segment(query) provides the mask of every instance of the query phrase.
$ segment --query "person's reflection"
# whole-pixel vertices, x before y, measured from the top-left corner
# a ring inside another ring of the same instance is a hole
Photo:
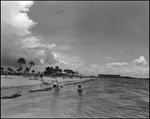
[[[54,91],[53,94],[53,98],[51,100],[51,105],[50,109],[51,107],[51,112],[54,117],[57,117],[58,115],[57,111],[58,109],[57,104],[58,106],[58,101],[60,93],[59,95],[59,93]]]
[[[77,109],[76,116],[79,117],[82,115],[82,105],[83,101],[84,100],[80,99],[78,101]]]

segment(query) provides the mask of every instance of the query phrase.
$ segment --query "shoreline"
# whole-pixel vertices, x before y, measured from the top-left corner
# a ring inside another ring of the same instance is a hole
[[[83,79],[78,78],[74,78],[67,80],[65,80],[69,78],[63,79],[63,81],[59,81],[60,80],[56,78],[56,79],[53,78],[47,81],[42,82],[40,78],[40,80],[31,80],[34,81],[39,81],[42,83],[36,84],[22,85],[18,86],[20,85],[10,86],[1,86],[1,90],[14,88],[18,88],[32,86],[36,86],[44,84],[42,85],[46,84],[44,85],[50,85],[54,83],[50,82],[50,81],[54,80],[58,80],[58,83],[61,84],[65,83],[63,84],[67,83],[71,83],[75,82],[73,83],[78,82],[82,82],[86,80],[90,80],[93,78],[81,78]],[[30,81],[30,79],[25,79],[26,81]],[[16,79],[19,80],[24,80],[22,79]],[[12,77],[11,79],[13,80]],[[51,83],[46,83],[49,82]],[[77,80],[74,80],[75,79]]]
[[[42,84],[27,85],[21,86],[17,86],[5,87],[1,88],[1,99],[8,99],[15,98],[19,97],[17,95],[21,96],[25,93],[31,93],[35,92],[44,91],[52,90],[53,88],[52,84],[54,83],[40,83]],[[83,79],[79,79],[71,81],[64,81],[66,80],[59,82],[60,88],[62,88],[68,85],[75,85],[81,83],[83,83],[95,80],[97,79],[90,79],[92,78],[88,79],[84,78]],[[15,94],[16,96],[16,97],[14,96]]]
[[[10,89],[19,88],[23,88],[35,86],[42,85],[49,85],[53,84],[52,81],[53,80],[58,80],[58,82],[58,83],[62,85],[62,84],[67,85],[67,84],[69,85],[73,83],[74,84],[79,83],[83,82],[82,83],[86,82],[90,80],[100,80],[111,81],[119,83],[127,83],[125,84],[132,83],[136,83],[134,84],[140,83],[142,84],[144,82],[149,82],[149,80],[137,79],[120,78],[81,78],[83,79],[77,78],[71,78],[73,79],[68,78],[64,79],[59,77],[59,79],[56,78],[56,79],[49,77],[47,78],[52,78],[43,82],[46,82],[44,83],[40,80],[42,79],[38,80],[32,80],[33,82],[36,81],[34,82],[38,81],[42,83],[34,84],[24,85],[16,86],[18,85],[14,86],[1,86],[1,90]],[[32,81],[29,79],[24,79],[27,81]],[[10,78],[7,80],[12,79],[12,80],[14,79]],[[22,79],[17,79],[20,80],[24,80]],[[60,78],[61,80],[60,82],[59,80]],[[74,80],[75,79],[77,80]],[[48,83],[49,82],[51,83]]]
[[[53,88],[52,83],[53,85],[52,80],[56,80],[57,79],[59,84],[60,88],[62,88],[69,85],[74,85],[82,83],[85,83],[90,81],[94,81],[96,80],[108,82],[121,83],[128,84],[126,85],[134,84],[134,85],[139,87],[140,88],[139,86],[142,85],[140,86],[147,84],[145,85],[149,85],[149,80],[144,80],[131,79],[121,78],[123,79],[117,78],[81,78],[83,79],[78,78],[68,79],[70,78],[66,79],[68,78],[65,79],[61,78],[55,79],[52,78],[48,80],[45,79],[43,83],[42,80],[40,84],[23,85],[21,86],[11,86],[1,87],[1,99],[3,98],[4,100],[6,96],[6,100],[7,99],[12,97],[13,99],[13,95],[18,94],[21,96],[24,93],[30,93],[34,92],[45,91],[52,90]],[[46,82],[51,82],[49,83]],[[21,80],[20,78],[19,80]],[[136,82],[134,81],[136,80]]]

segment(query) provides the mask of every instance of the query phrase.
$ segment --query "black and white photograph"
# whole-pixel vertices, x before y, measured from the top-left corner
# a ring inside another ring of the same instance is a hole
[[[121,0],[119,1],[1,1],[1,118],[116,118],[149,118],[149,1],[127,1]]]

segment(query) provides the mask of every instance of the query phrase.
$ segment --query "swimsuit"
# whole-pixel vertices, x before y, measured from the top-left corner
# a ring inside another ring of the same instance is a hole
[[[79,96],[83,95],[82,94],[82,89],[78,89]]]

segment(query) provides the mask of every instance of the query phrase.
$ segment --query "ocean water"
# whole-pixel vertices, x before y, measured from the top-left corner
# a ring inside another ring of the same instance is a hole
[[[82,99],[78,98],[77,89],[78,84],[67,85],[63,87],[59,93],[54,92],[54,90],[47,91],[33,92],[32,93],[26,92],[20,97],[13,99],[1,99],[1,117],[64,117],[68,118],[72,117],[83,118],[81,117],[88,118],[94,118],[98,117],[103,118],[149,118],[149,81],[140,81],[130,82],[129,79],[121,81],[118,81],[114,79],[100,79],[102,80],[88,81],[90,82],[80,83],[83,89],[83,94]]]

